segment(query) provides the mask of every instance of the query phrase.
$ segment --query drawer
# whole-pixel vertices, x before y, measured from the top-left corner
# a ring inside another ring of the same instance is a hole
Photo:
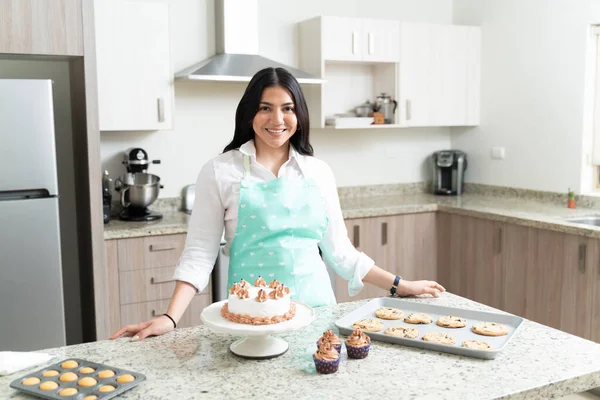
[[[156,317],[161,315],[167,311],[170,299],[162,300],[125,305],[121,306],[121,325],[136,324]],[[195,296],[181,318],[177,326],[180,328],[201,325],[200,314],[204,308],[211,304],[211,294],[201,294]]]
[[[186,234],[178,234],[176,235],[166,235],[145,237],[141,238],[121,239],[118,240],[118,263],[120,271],[126,271],[153,268],[171,267],[176,265],[182,253],[185,246]]]
[[[176,267],[170,266],[170,267],[147,269],[141,269],[129,271],[123,271],[119,273],[120,305],[165,299],[170,299],[176,284],[176,281],[172,279]],[[212,282],[209,278],[209,283],[201,294],[211,294]]]

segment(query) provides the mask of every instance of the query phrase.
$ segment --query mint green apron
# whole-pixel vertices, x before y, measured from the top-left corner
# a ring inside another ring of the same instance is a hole
[[[335,298],[327,269],[318,252],[318,245],[327,231],[328,219],[324,200],[319,188],[312,179],[291,180],[284,177],[262,182],[253,182],[246,179],[249,171],[250,161],[249,156],[244,156],[244,177],[240,184],[237,228],[229,253],[230,257],[228,278],[229,288],[234,282],[244,279],[252,284],[261,275],[268,284],[274,278],[290,288],[292,299],[314,306],[335,304]]]

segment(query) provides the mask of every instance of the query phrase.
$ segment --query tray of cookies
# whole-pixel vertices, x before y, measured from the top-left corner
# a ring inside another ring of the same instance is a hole
[[[523,318],[514,315],[464,309],[410,301],[389,297],[374,299],[336,321],[335,324],[342,334],[349,335],[355,328],[359,327],[374,340],[484,359],[494,359],[506,346],[522,324]]]
[[[25,375],[11,382],[10,387],[35,396],[46,399],[61,399],[70,398],[80,400],[96,400],[113,398],[134,387],[147,378],[142,374],[107,365],[76,358],[71,358],[51,365]]]

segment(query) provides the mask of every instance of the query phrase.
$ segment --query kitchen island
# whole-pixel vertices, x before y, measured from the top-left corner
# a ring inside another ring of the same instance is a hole
[[[255,361],[236,357],[229,350],[229,346],[237,337],[212,332],[205,326],[180,329],[163,336],[132,343],[124,338],[45,350],[57,357],[52,362],[68,358],[81,358],[146,374],[147,380],[120,397],[129,399],[223,399],[228,398],[327,399],[331,398],[468,399],[522,399],[555,398],[600,387],[600,345],[560,331],[526,320],[516,335],[494,361],[477,359],[375,341],[367,358],[362,360],[348,359],[343,348],[339,371],[330,375],[317,375],[312,358],[316,341],[326,329],[335,329],[334,321],[364,304],[365,300],[316,308],[317,318],[309,327],[280,336],[291,345],[287,353],[274,359]],[[498,311],[489,307],[449,293],[443,293],[440,298],[420,297],[407,300],[484,311]],[[0,399],[23,399],[31,397],[19,394],[8,386],[11,381],[27,373],[23,371],[0,379]]]

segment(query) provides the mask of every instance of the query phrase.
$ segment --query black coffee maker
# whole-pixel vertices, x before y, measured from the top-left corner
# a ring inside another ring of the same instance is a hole
[[[125,151],[122,163],[126,166],[127,174],[121,176],[115,182],[115,189],[121,192],[120,199],[121,205],[123,209],[119,215],[119,219],[130,221],[149,221],[162,218],[162,214],[148,209],[148,206],[157,199],[159,191],[163,187],[160,183],[160,178],[155,175],[146,173],[150,164],[161,164],[160,160],[149,160],[147,152],[143,149],[139,148],[130,148]]]
[[[462,194],[464,185],[464,173],[467,167],[467,158],[464,152],[457,150],[443,150],[433,153],[431,158],[433,166],[433,193],[440,195],[458,195]]]

